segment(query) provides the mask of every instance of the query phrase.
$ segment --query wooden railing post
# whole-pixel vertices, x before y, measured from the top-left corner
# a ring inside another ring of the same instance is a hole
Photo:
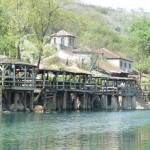
[[[17,85],[16,84],[16,69],[14,64],[12,65],[13,71],[13,86]]]

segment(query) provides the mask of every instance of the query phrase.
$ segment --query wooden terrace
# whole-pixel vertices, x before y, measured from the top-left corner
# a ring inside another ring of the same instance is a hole
[[[84,92],[88,93],[105,94],[127,95],[131,95],[135,94],[135,92],[134,87],[135,89],[137,84],[135,80],[130,78],[112,77],[94,77],[89,73],[84,73],[78,72],[78,73],[66,71],[64,70],[59,71],[57,70],[39,70],[39,75],[41,75],[41,79],[36,79],[36,88],[40,88],[40,89],[44,88],[51,89],[51,91],[64,91],[77,92],[84,93]]]

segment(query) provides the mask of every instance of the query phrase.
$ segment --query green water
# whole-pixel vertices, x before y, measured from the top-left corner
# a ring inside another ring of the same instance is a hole
[[[150,111],[135,111],[131,112],[83,112],[61,113],[40,114],[28,113],[19,113],[5,114],[1,114],[0,119],[0,150],[150,150]]]

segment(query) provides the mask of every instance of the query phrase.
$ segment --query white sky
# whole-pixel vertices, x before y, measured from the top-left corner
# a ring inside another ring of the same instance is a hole
[[[133,9],[137,9],[142,8],[146,11],[149,11],[150,13],[150,0],[80,0],[81,2],[91,4],[98,5],[106,7],[119,8]]]

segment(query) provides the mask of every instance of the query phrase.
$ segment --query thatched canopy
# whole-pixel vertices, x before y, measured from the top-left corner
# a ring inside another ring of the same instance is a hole
[[[85,74],[90,75],[91,73],[90,72],[80,68],[75,65],[71,65],[73,66],[67,66],[63,69],[65,70],[76,74]]]
[[[20,60],[7,57],[7,56],[0,55],[0,64],[4,64],[17,65],[21,65],[25,66],[26,65],[27,66],[36,67],[36,65],[33,65]]]
[[[58,57],[59,56],[55,56],[53,57],[48,57],[42,60],[40,66],[40,70],[47,70],[55,72],[57,71],[58,72],[65,72],[73,74],[89,74],[91,73],[87,71],[78,67],[78,66],[72,63],[67,64],[67,60],[66,62],[65,60]]]

